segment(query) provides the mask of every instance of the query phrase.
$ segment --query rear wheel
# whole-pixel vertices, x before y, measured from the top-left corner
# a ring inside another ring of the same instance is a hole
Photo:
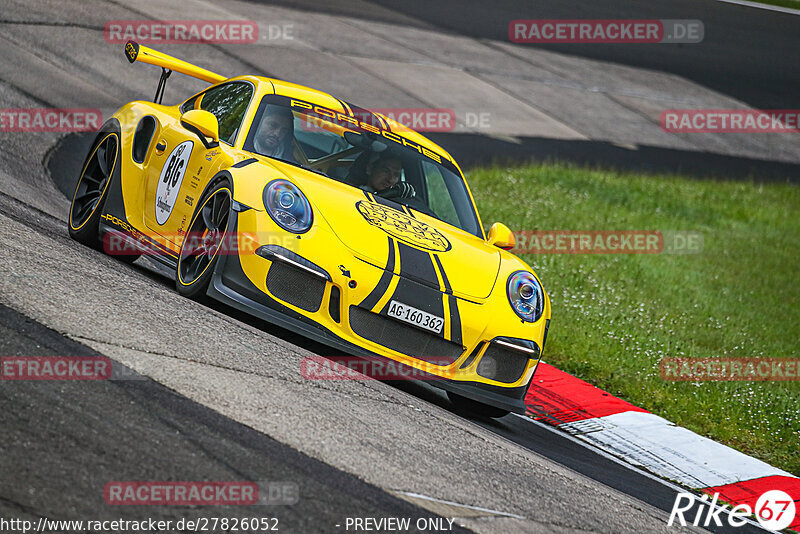
[[[220,250],[224,244],[232,202],[230,188],[225,181],[216,186],[207,194],[194,215],[181,247],[176,275],[176,286],[179,293],[187,297],[198,300],[204,297],[213,274]]]
[[[91,149],[78,181],[69,212],[69,234],[73,239],[93,248],[100,249],[101,245],[99,237],[99,223],[106,197],[109,183],[119,161],[119,134],[117,130],[105,132],[100,136]]]
[[[73,239],[94,249],[103,250],[99,234],[99,225],[111,181],[119,178],[121,171],[120,140],[118,127],[112,124],[104,128],[91,148],[77,183],[70,208],[68,224],[69,234]],[[132,246],[118,246],[106,247],[106,252],[127,263],[135,261],[140,255],[135,253],[131,254]],[[110,241],[111,243],[128,242],[123,239]]]
[[[508,415],[511,411],[484,404],[458,394],[447,391],[447,396],[457,411],[465,413],[467,415],[473,415],[488,418],[499,418]]]

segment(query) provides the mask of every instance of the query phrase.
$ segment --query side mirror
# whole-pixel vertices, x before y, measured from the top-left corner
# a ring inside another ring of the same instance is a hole
[[[487,241],[489,245],[493,245],[505,250],[513,249],[515,245],[515,236],[508,227],[501,223],[497,222],[491,226],[487,236]]]
[[[212,113],[204,110],[195,109],[185,112],[181,117],[181,125],[186,129],[196,134],[207,149],[214,148],[219,146],[219,127],[217,119]],[[208,138],[211,139],[210,143]]]

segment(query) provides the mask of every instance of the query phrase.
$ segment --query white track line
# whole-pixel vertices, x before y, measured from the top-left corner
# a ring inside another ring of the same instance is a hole
[[[523,516],[514,514],[485,508],[468,505],[440,499],[412,492],[404,491],[395,491],[394,494],[399,494],[418,499],[454,506],[491,514],[497,516],[508,517],[518,519],[527,519]]]
[[[589,443],[579,439],[562,431],[555,427],[545,424],[523,415],[513,413],[511,414],[539,427],[547,430],[561,437],[576,443],[589,450],[628,469],[668,487],[678,493],[692,492],[693,490],[679,486],[671,482],[661,478],[628,463],[623,460],[604,451]],[[766,529],[757,522],[748,518],[744,521],[767,532],[775,532]],[[716,505],[715,509],[722,509],[728,511],[727,507],[720,505]],[[703,503],[709,506],[710,503]]]

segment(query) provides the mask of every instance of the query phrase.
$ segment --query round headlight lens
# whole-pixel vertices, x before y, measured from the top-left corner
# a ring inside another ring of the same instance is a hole
[[[309,230],[313,221],[313,214],[310,203],[300,189],[292,183],[286,180],[275,180],[266,185],[264,192],[264,204],[267,211],[273,220],[284,229],[293,233],[303,233]]]
[[[507,293],[510,305],[518,316],[525,321],[530,322],[537,322],[543,313],[544,301],[544,294],[541,286],[535,276],[528,272],[524,271],[516,271],[508,278],[507,289]]]
[[[281,192],[279,201],[280,205],[283,209],[290,209],[294,203],[294,195],[288,192]]]

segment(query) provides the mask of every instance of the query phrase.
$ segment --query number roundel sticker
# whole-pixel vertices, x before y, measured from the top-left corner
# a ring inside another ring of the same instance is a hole
[[[163,225],[169,218],[174,208],[183,179],[184,178],[194,143],[191,141],[184,141],[175,147],[168,157],[161,171],[156,193],[155,210],[156,220],[159,225]]]

